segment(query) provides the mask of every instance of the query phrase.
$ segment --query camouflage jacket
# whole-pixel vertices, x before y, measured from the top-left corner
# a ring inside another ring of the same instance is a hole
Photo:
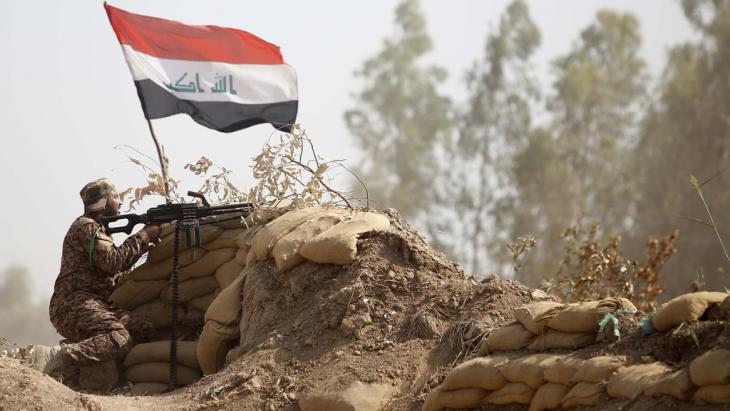
[[[80,293],[106,301],[112,291],[117,274],[131,268],[136,261],[148,250],[149,238],[145,232],[141,231],[127,238],[121,246],[117,247],[99,222],[86,216],[81,216],[75,220],[69,229],[64,239],[62,253],[61,269],[54,286],[54,292],[51,302],[50,313],[52,317],[61,303],[73,294]],[[91,245],[92,239],[98,230],[92,252]]]

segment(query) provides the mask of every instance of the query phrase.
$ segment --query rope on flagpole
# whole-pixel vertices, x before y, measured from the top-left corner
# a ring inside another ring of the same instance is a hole
[[[153,140],[156,147],[160,163],[162,175],[164,183],[164,196],[169,203],[170,199],[170,194],[167,170],[167,162],[163,154],[162,146],[160,145],[155,133],[150,119],[146,119]]]

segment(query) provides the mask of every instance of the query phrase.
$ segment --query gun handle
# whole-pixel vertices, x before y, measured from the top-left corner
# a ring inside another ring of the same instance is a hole
[[[188,196],[189,196],[200,199],[204,206],[206,207],[210,207],[210,203],[208,201],[204,196],[202,193],[193,191],[188,191]]]
[[[107,233],[111,234],[123,232],[129,235],[137,224],[142,224],[147,222],[147,215],[145,214],[137,215],[139,214],[123,214],[118,216],[110,217],[102,217],[101,222],[104,226]],[[121,220],[128,220],[126,225],[112,227],[109,223],[115,222]]]

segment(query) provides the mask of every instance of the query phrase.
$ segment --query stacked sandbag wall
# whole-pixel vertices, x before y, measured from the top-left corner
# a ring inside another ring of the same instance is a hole
[[[502,351],[511,351],[525,349],[536,351],[543,351],[553,349],[577,349],[593,344],[596,339],[596,332],[602,319],[607,315],[615,316],[632,315],[636,312],[635,306],[628,300],[624,298],[606,298],[602,300],[568,304],[564,304],[552,301],[540,301],[529,304],[514,310],[513,314],[516,321],[493,331],[485,338],[480,349],[480,355]]]
[[[182,233],[179,239],[178,276],[179,297],[178,326],[191,335],[202,328],[204,314],[216,295],[233,281],[243,268],[235,258],[238,248],[235,240],[246,230],[238,219],[214,224],[200,225],[200,247],[185,248],[185,237]],[[132,311],[151,320],[163,336],[171,325],[172,286],[171,280],[174,246],[174,224],[164,228],[160,243],[148,253],[146,262],[135,268],[129,275],[129,279],[116,289],[110,297],[110,302],[116,306]]]
[[[218,371],[223,365],[228,351],[235,346],[240,335],[240,326],[246,319],[242,317],[242,291],[247,272],[255,263],[272,258],[278,272],[283,272],[307,260],[319,263],[348,264],[354,261],[357,251],[357,239],[362,233],[389,230],[389,220],[381,214],[315,206],[292,210],[287,212],[275,210],[259,210],[245,220],[229,221],[200,225],[200,248],[182,250],[179,254],[178,267],[179,293],[179,327],[192,330],[192,335],[198,338],[196,348],[199,369],[206,375]],[[113,304],[149,318],[163,333],[170,327],[172,291],[170,282],[174,247],[174,227],[170,226],[163,229],[161,243],[149,253],[147,261],[132,271],[129,280],[116,289],[109,299]]]
[[[689,368],[689,376],[693,384],[699,387],[692,397],[696,401],[719,404],[724,403],[730,403],[730,350],[721,348],[717,348],[705,353],[691,362]]]
[[[263,215],[258,214],[244,220],[238,219],[223,221],[213,218],[203,220],[199,230],[200,247],[185,248],[185,236],[182,232],[179,237],[178,276],[178,337],[189,341],[178,341],[178,384],[182,386],[199,379],[202,374],[198,354],[198,339],[204,327],[205,313],[222,290],[228,290],[232,283],[237,282],[240,295],[240,279],[243,275],[246,262],[239,252],[239,243],[260,221],[273,218],[280,214],[269,212]],[[165,391],[169,384],[169,332],[171,325],[172,286],[171,281],[174,246],[174,223],[163,228],[160,243],[148,253],[147,260],[129,273],[129,279],[116,289],[109,298],[112,304],[132,311],[149,319],[157,328],[159,336],[167,339],[152,344],[164,343],[167,349],[143,344],[134,347],[125,360],[125,375],[133,385],[132,392],[136,394],[153,394]],[[159,358],[160,353],[167,353],[165,358],[140,362],[137,358],[148,358],[148,350],[153,350]],[[203,352],[203,358],[210,354]]]
[[[165,392],[169,389],[170,379],[170,340],[165,340],[135,345],[125,359],[124,364],[124,373],[127,380],[132,384],[131,393],[137,395],[157,394]],[[186,386],[199,379],[202,375],[197,357],[197,342],[191,341],[177,341],[176,382],[178,386]]]
[[[693,400],[700,403],[723,404],[730,403],[730,350],[716,349],[704,354],[693,361],[689,367],[674,369],[661,362],[642,363],[625,365],[626,358],[618,356],[602,356],[584,359],[571,355],[533,354],[517,357],[498,356],[474,358],[455,367],[446,377],[442,384],[429,394],[423,406],[423,411],[437,411],[447,408],[470,408],[488,405],[530,404],[530,411],[553,409],[569,409],[579,406],[593,406],[611,398],[632,400],[642,395],[656,397],[665,395],[681,400]]]
[[[530,404],[530,411],[549,409],[569,409],[579,406],[592,406],[611,398],[634,399],[640,396],[670,396],[680,400],[714,404],[730,404],[730,349],[715,348],[695,358],[688,367],[674,368],[661,362],[627,363],[628,359],[622,356],[599,356],[591,358],[582,358],[575,354],[530,353],[526,350],[541,350],[553,348],[581,348],[562,344],[552,347],[536,347],[534,342],[556,330],[566,335],[595,333],[606,314],[617,315],[636,312],[627,300],[619,299],[605,300],[565,305],[551,301],[536,302],[514,310],[516,322],[497,329],[485,337],[478,357],[465,362],[454,368],[437,388],[428,395],[423,407],[423,411],[434,411],[446,408],[471,408],[487,405]],[[654,330],[668,331],[681,324],[700,320],[708,308],[728,298],[728,294],[703,292],[683,295],[663,304],[650,318]],[[514,351],[505,353],[491,354],[498,351]]]

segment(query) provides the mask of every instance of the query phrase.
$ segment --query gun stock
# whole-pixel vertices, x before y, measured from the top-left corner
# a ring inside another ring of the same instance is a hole
[[[108,234],[111,234],[123,232],[129,235],[137,224],[146,224],[148,220],[147,214],[122,214],[115,216],[108,217],[103,215],[100,220],[105,229]],[[121,220],[125,220],[128,222],[124,225],[116,226],[112,226],[110,224]]]

